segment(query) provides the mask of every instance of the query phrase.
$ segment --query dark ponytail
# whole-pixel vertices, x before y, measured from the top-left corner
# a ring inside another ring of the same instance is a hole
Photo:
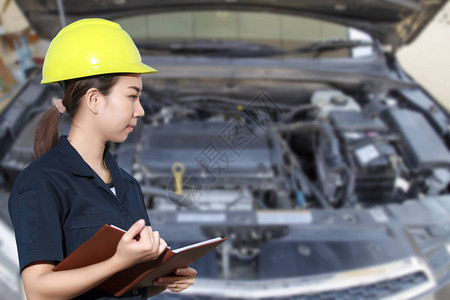
[[[71,119],[74,117],[79,107],[81,97],[91,88],[95,88],[103,95],[107,96],[114,84],[118,81],[120,74],[107,74],[98,76],[79,79],[67,80],[64,85],[65,86],[63,104],[66,108],[66,112]],[[55,106],[53,106],[43,113],[35,129],[34,136],[34,141],[33,154],[35,158],[38,158],[53,148],[57,143],[59,139],[59,123],[61,116],[61,114]]]
[[[35,158],[39,157],[55,146],[58,141],[59,137],[59,123],[61,116],[61,114],[55,106],[53,106],[45,111],[42,115],[35,129],[34,136],[34,141],[33,154]]]

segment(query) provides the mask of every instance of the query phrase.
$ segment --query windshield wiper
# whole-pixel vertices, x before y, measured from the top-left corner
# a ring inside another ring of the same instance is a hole
[[[190,54],[195,54],[218,55],[222,56],[226,55],[239,56],[246,56],[263,55],[267,54],[274,55],[277,53],[281,54],[285,52],[283,49],[263,44],[252,43],[239,41],[206,40],[198,40],[196,41],[166,42],[167,43],[149,42],[137,42],[136,44],[140,49],[149,50],[161,50],[170,51],[171,53]]]
[[[363,46],[372,46],[376,44],[373,41],[357,40],[330,39],[332,40],[327,40],[319,42],[313,43],[288,51],[290,53],[312,53],[337,50],[339,49],[352,48]]]

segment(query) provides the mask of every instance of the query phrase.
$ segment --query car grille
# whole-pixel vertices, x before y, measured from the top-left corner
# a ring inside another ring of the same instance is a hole
[[[394,295],[408,290],[428,281],[426,274],[422,272],[417,272],[405,276],[393,279],[346,289],[313,294],[283,297],[260,298],[266,300],[347,300],[363,300],[380,299]],[[195,300],[213,300],[228,299],[220,296],[207,296],[187,295],[172,293],[164,293],[151,298],[153,299],[162,300],[170,299]],[[244,300],[244,298],[232,298],[236,300]]]

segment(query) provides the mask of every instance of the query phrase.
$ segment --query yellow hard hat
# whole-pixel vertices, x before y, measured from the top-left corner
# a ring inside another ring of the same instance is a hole
[[[104,74],[119,73],[136,73],[142,74],[158,72],[155,69],[142,63],[140,54],[134,43],[128,34],[123,30],[119,24],[104,19],[92,18],[77,21],[63,28],[50,43],[43,65],[41,84],[46,84],[55,83],[66,80]]]

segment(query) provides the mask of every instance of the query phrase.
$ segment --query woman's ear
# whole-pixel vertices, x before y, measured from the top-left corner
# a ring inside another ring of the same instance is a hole
[[[89,110],[96,115],[97,114],[98,114],[101,102],[100,100],[101,94],[96,88],[90,88],[86,93],[84,99]]]

